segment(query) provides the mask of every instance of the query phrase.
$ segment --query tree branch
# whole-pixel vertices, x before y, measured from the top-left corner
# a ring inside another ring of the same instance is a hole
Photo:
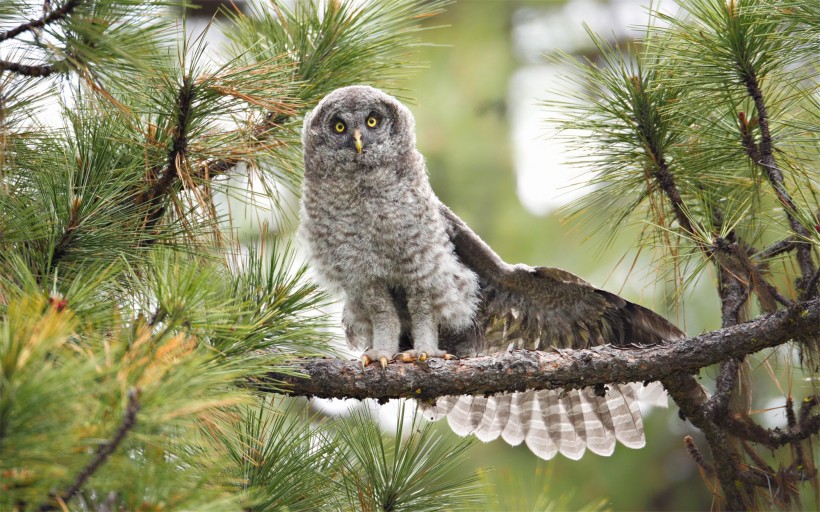
[[[40,18],[20,25],[10,30],[0,33],[0,42],[13,38],[25,32],[34,30],[45,26],[53,22],[67,17],[81,2],[81,0],[68,0],[63,6]]]
[[[761,260],[765,260],[790,251],[796,249],[796,241],[792,236],[772,244],[768,247],[755,254],[755,257]]]
[[[70,487],[60,494],[57,498],[58,502],[64,504],[70,500],[82,487],[85,483],[109,457],[113,453],[136,423],[136,416],[140,408],[139,402],[137,400],[138,390],[134,389],[130,389],[128,393],[128,402],[124,416],[120,425],[113,438],[109,441],[99,446],[93,459],[79,473]],[[40,512],[59,509],[54,503],[45,503],[38,508]]]
[[[372,366],[362,371],[358,362],[335,359],[306,359],[294,361],[291,369],[311,378],[307,379],[292,373],[271,373],[264,382],[254,383],[261,389],[301,396],[329,398],[375,398],[381,400],[396,398],[414,398],[429,400],[442,396],[467,394],[480,395],[529,389],[571,389],[604,384],[661,380],[673,376],[693,373],[704,367],[785,343],[807,330],[817,331],[820,320],[820,299],[815,299],[742,324],[655,346],[636,348],[619,348],[603,346],[585,350],[565,350],[549,352],[518,350],[507,353],[450,361],[433,359],[428,366],[392,362],[384,371]]]
[[[796,206],[786,188],[782,172],[777,165],[773,152],[773,141],[769,126],[768,112],[755,70],[751,69],[742,76],[748,93],[753,100],[757,114],[757,122],[762,137],[756,149],[754,143],[747,139],[748,134],[743,135],[743,142],[751,159],[763,169],[777,197],[784,209],[790,226],[799,239],[797,243],[797,259],[801,269],[804,284],[815,271],[812,255],[811,245],[805,242],[809,237],[808,231],[799,221],[795,215]]]
[[[61,66],[48,64],[40,65],[27,65],[15,62],[3,60],[0,60],[0,71],[8,71],[19,75],[31,77],[46,77],[58,71]]]
[[[175,108],[176,118],[173,135],[168,153],[165,171],[151,186],[145,194],[136,198],[137,205],[147,203],[152,207],[145,220],[145,232],[153,229],[163,216],[165,212],[164,198],[171,191],[174,184],[179,178],[180,167],[185,165],[185,159],[188,148],[188,127],[191,116],[191,109],[195,95],[194,82],[189,76],[185,76],[178,92]]]

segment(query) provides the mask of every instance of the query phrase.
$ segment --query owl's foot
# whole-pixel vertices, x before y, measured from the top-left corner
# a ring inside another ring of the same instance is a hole
[[[385,369],[390,361],[394,359],[391,353],[384,350],[372,349],[363,353],[361,357],[362,369],[364,370],[370,363],[378,361],[382,369]]]
[[[410,350],[395,355],[394,359],[404,362],[413,362],[426,363],[431,358],[441,358],[447,360],[459,359],[458,357],[443,350],[424,351],[414,350]]]

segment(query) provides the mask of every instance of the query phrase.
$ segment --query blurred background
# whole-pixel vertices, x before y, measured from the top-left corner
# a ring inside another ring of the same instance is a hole
[[[561,112],[544,104],[562,97],[572,84],[561,78],[569,71],[548,58],[557,48],[579,58],[595,59],[594,47],[583,29],[584,21],[598,34],[620,44],[639,36],[649,17],[645,0],[504,1],[500,0],[460,0],[449,5],[444,13],[426,21],[425,46],[418,48],[419,71],[396,93],[409,104],[416,117],[418,148],[425,155],[434,191],[507,261],[564,268],[599,286],[662,313],[691,334],[720,327],[719,309],[711,274],[679,295],[672,282],[657,271],[657,254],[635,248],[642,224],[627,226],[613,242],[596,222],[566,221],[569,203],[583,193],[585,177],[579,168],[568,163],[574,158],[550,121],[560,119]],[[496,488],[500,510],[578,509],[604,498],[604,507],[616,510],[705,510],[713,505],[709,488],[684,448],[683,437],[692,434],[701,446],[706,446],[673,407],[645,411],[647,447],[633,451],[619,445],[611,458],[588,453],[581,461],[571,461],[560,456],[548,462],[537,459],[525,446],[511,447],[500,440],[489,444],[476,443],[470,452],[473,466],[487,469],[486,482]],[[260,220],[268,220],[284,235],[295,227],[296,217],[284,218],[274,209],[250,210],[237,202],[230,205],[235,224],[241,224],[248,242],[260,237]],[[202,2],[203,8],[189,13],[189,35],[206,28],[219,2]],[[768,397],[755,397],[755,406],[774,424],[783,422],[782,391],[776,404]],[[285,210],[297,211],[298,197],[282,189]],[[322,411],[343,411],[348,404],[317,404]],[[220,42],[219,30],[211,29],[207,37],[217,48]],[[395,417],[395,406],[382,409],[381,418]],[[703,381],[708,387],[715,372],[703,370]],[[437,426],[442,435],[455,436],[444,423]]]

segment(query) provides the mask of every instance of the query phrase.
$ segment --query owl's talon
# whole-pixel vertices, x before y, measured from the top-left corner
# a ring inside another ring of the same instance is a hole
[[[389,363],[393,358],[390,353],[383,350],[367,350],[360,358],[363,371],[369,364],[378,362],[382,370],[386,369]]]
[[[396,354],[395,359],[399,361],[408,363],[413,362],[417,359],[411,354],[407,352],[401,352],[403,353]]]
[[[395,355],[394,359],[407,363],[414,362],[421,364],[425,364],[429,363],[429,360],[433,358],[441,358],[447,360],[459,359],[454,354],[450,354],[442,350],[434,351],[424,351],[410,350]]]

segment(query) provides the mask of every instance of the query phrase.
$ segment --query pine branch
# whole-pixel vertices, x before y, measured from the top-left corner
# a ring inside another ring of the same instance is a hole
[[[676,185],[673,173],[671,172],[665,159],[661,158],[658,163],[658,167],[655,173],[656,179],[669,200],[671,204],[677,220],[681,227],[687,232],[691,234],[695,233],[692,225],[685,213],[683,201]]]
[[[771,429],[764,428],[746,419],[735,416],[725,416],[721,418],[716,418],[724,428],[730,431],[736,436],[748,441],[760,444],[769,448],[774,449],[799,441],[805,440],[812,436],[817,435],[820,431],[820,415],[811,415],[811,409],[820,403],[820,397],[813,395],[805,399],[801,408],[800,416],[793,425],[789,424],[785,430],[779,428]],[[791,409],[787,406],[786,410]]]
[[[153,184],[145,197],[141,196],[136,200],[138,204],[147,203],[151,204],[153,208],[146,218],[145,225],[145,231],[151,231],[156,225],[165,213],[164,199],[170,193],[179,177],[180,166],[184,166],[184,161],[188,148],[188,126],[191,115],[191,109],[194,99],[194,82],[189,76],[185,76],[178,92],[176,106],[176,124],[168,153],[166,168],[164,173]]]
[[[75,479],[71,486],[62,493],[56,498],[58,503],[65,504],[78,493],[87,480],[91,477],[116,449],[136,423],[136,416],[140,408],[140,406],[137,400],[138,390],[134,389],[130,389],[128,393],[128,402],[124,416],[117,431],[112,439],[108,442],[103,444],[98,448],[94,457],[80,472]],[[59,507],[51,503],[45,503],[38,508],[40,512],[52,510],[57,510]]]
[[[72,12],[82,3],[81,0],[69,0],[63,6],[40,18],[20,25],[10,30],[0,33],[0,42],[13,38],[25,32],[36,30],[56,21],[66,18]]]
[[[242,159],[214,159],[203,164],[193,173],[197,177],[210,179],[217,176],[226,174],[229,170],[242,162]],[[260,123],[253,128],[254,133],[259,141],[264,141],[270,138],[272,131],[289,120],[292,116],[282,113],[278,113],[270,112],[264,122]]]
[[[51,64],[39,65],[28,65],[4,60],[0,60],[0,71],[8,71],[19,75],[31,77],[45,77],[59,71],[63,67],[58,64],[50,65]]]
[[[761,135],[761,140],[757,146],[750,140],[745,140],[750,136],[744,135],[744,145],[753,161],[765,171],[768,180],[773,188],[778,199],[783,206],[791,229],[798,237],[806,240],[810,237],[808,231],[799,221],[795,215],[796,206],[785,186],[782,172],[779,168],[773,154],[773,146],[772,137],[769,126],[769,118],[766,105],[754,69],[750,68],[743,76],[743,81],[749,95],[753,100],[757,113],[757,122]],[[804,283],[809,280],[815,269],[812,257],[811,245],[800,240],[797,244],[797,259],[801,269]]]
[[[762,260],[768,259],[790,251],[796,249],[796,241],[792,236],[774,243],[757,253],[756,257]]]
[[[815,333],[820,322],[820,298],[758,318],[753,321],[652,347],[624,348],[604,346],[586,350],[565,350],[550,352],[516,350],[506,354],[477,357],[455,361],[433,360],[428,366],[392,362],[384,371],[374,366],[362,370],[358,362],[333,359],[307,359],[294,361],[292,369],[308,377],[277,373],[269,374],[265,382],[255,384],[262,389],[294,395],[327,398],[372,398],[383,400],[394,398],[414,398],[429,400],[442,396],[468,394],[479,395],[530,389],[573,389],[604,384],[661,380],[678,375],[694,373],[701,368],[779,345],[800,337],[804,331]],[[700,409],[704,403],[692,403],[690,409]]]

